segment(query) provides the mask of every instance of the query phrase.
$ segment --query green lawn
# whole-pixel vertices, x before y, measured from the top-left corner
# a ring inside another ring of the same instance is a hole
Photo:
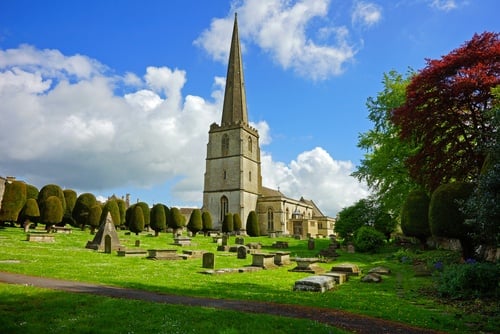
[[[293,292],[294,281],[309,275],[289,271],[294,265],[256,272],[215,275],[202,274],[202,260],[156,261],[140,257],[119,257],[115,254],[106,254],[86,249],[84,244],[94,236],[74,228],[73,234],[55,234],[55,243],[43,243],[27,242],[22,228],[0,228],[0,270],[10,272],[135,288],[167,293],[229,299],[269,301],[281,303],[308,305],[340,309],[453,333],[495,332],[500,326],[500,320],[496,314],[484,315],[451,304],[441,303],[432,294],[420,292],[432,288],[432,278],[415,276],[413,266],[403,263],[391,251],[373,255],[340,253],[336,263],[348,262],[357,264],[364,272],[375,266],[386,266],[393,272],[378,284],[363,283],[356,277],[326,293]],[[135,301],[126,301],[94,296],[84,296],[27,287],[18,287],[1,284],[0,323],[7,325],[8,332],[37,332],[37,326],[44,326],[44,321],[49,321],[59,330],[54,332],[102,333],[106,330],[96,330],[95,323],[109,324],[110,318],[114,319],[111,332],[151,333],[151,327],[160,332],[159,325],[172,322],[178,327],[180,333],[211,333],[290,332],[289,328],[303,328],[302,332],[327,333],[334,329],[313,322],[247,314],[203,308],[171,306]],[[246,237],[244,242],[261,242],[263,252],[275,251],[270,246],[277,240],[287,240],[292,256],[315,257],[319,250],[328,246],[329,239],[316,239],[316,250],[307,250],[307,241],[288,238]],[[215,268],[236,268],[252,264],[251,256],[243,260],[237,259],[235,253],[217,252],[211,237],[196,236],[192,245],[183,249],[197,249],[215,252]],[[128,248],[134,248],[136,240],[140,240],[142,250],[176,248],[181,254],[182,248],[174,245],[172,235],[165,233],[156,238],[146,232],[137,236],[119,231],[120,243]],[[450,258],[450,252],[434,251],[431,257],[436,260]],[[328,271],[334,262],[319,264]],[[39,310],[48,311],[44,316]],[[229,242],[234,245],[234,236]]]

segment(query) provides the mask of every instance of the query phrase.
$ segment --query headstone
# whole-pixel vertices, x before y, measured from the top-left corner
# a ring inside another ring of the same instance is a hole
[[[244,238],[242,237],[236,237],[235,243],[239,245],[244,245]]]
[[[313,238],[309,238],[308,243],[308,249],[310,250],[314,250],[315,248],[315,240]]]
[[[214,253],[208,252],[203,254],[202,263],[202,267],[205,268],[210,269],[214,269],[215,265],[215,257]]]
[[[338,272],[345,273],[349,276],[357,276],[362,272],[356,264],[346,263],[342,263],[344,264],[339,264],[334,266],[331,268],[331,272]]]
[[[361,278],[361,282],[372,283],[378,283],[382,281],[382,278],[380,274],[374,273],[368,273],[368,274]]]
[[[240,259],[246,259],[248,252],[247,246],[241,245],[237,248],[237,258]]]
[[[354,245],[350,244],[348,244],[347,247],[347,252],[350,253],[355,253],[355,249]]]
[[[220,245],[225,246],[229,245],[228,244],[228,239],[230,238],[226,235],[225,234],[222,238],[222,244]]]
[[[135,243],[135,247],[140,247],[140,240],[136,240]]]

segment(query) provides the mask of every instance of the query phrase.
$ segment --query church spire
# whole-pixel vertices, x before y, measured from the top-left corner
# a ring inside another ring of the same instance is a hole
[[[234,25],[233,30],[229,57],[225,91],[221,126],[240,123],[248,124],[247,108],[246,103],[246,98],[243,75],[243,71],[241,51],[238,33],[237,14],[235,14]]]

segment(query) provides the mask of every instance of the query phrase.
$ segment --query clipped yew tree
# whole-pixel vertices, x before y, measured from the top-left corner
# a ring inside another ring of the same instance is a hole
[[[0,222],[15,222],[18,220],[18,216],[20,212],[24,206],[26,201],[26,183],[19,181],[15,181],[8,183],[5,184],[5,188],[0,209]]]
[[[27,184],[26,185],[26,198],[29,199],[31,198],[37,200],[39,193],[39,192],[38,188],[33,185]]]
[[[192,234],[194,236],[200,231],[203,229],[202,216],[201,210],[199,209],[194,209],[191,213],[187,226],[187,228]]]
[[[234,231],[234,225],[233,218],[233,214],[229,213],[227,213],[226,215],[225,213],[224,219],[222,223],[222,232],[225,233],[230,233]]]
[[[242,223],[241,218],[239,214],[240,213],[236,213],[234,214],[233,215],[233,225],[234,231],[235,231],[239,232],[242,228]]]
[[[64,211],[62,203],[58,196],[50,196],[41,202],[40,209],[40,222],[46,225],[46,230],[50,230],[50,226],[60,224],[63,217]]]
[[[118,205],[116,200],[114,199],[108,199],[102,208],[102,211],[100,219],[101,222],[105,222],[107,218],[107,214],[110,213],[111,215],[112,220],[115,227],[120,226],[121,222],[120,213]]]
[[[429,207],[429,219],[430,229],[433,236],[448,238],[459,239],[462,247],[462,254],[465,259],[473,258],[474,254],[474,249],[471,238],[468,234],[471,230],[465,223],[466,218],[462,210],[465,203],[473,191],[473,185],[465,182],[454,182],[441,185],[434,191],[431,197]]]
[[[202,232],[203,230],[205,237],[207,234],[207,233],[213,229],[212,217],[209,211],[203,211],[202,214]]]
[[[409,193],[401,209],[401,228],[405,236],[417,238],[425,248],[427,238],[431,236],[431,232],[428,219],[430,198],[424,190],[414,190]]]
[[[251,211],[248,216],[247,218],[246,225],[246,230],[248,235],[252,237],[256,237],[260,235],[260,228],[259,226],[258,217],[255,211]]]
[[[41,207],[43,202],[50,196],[54,196],[58,197],[61,203],[63,211],[63,215],[66,210],[66,202],[63,190],[60,186],[53,184],[48,184],[41,188],[39,193],[38,196],[38,201],[39,207]]]
[[[64,189],[63,192],[65,200],[66,205],[66,209],[63,216],[63,222],[64,224],[68,224],[74,226],[75,222],[72,216],[72,213],[76,203],[77,197],[77,192],[71,189]]]
[[[86,225],[89,225],[88,218],[89,220],[90,208],[92,207],[97,203],[96,198],[92,193],[84,193],[79,195],[76,201],[75,206],[72,213],[72,216],[78,227],[79,225],[83,231]]]
[[[98,229],[100,225],[101,221],[102,213],[102,208],[100,204],[97,203],[91,207],[89,212],[89,216],[88,223],[90,226],[91,234],[94,234],[96,229]]]
[[[158,236],[161,231],[166,231],[167,226],[166,223],[166,216],[164,206],[163,204],[155,204],[152,208],[150,212],[150,226],[155,232],[155,236]]]
[[[40,212],[37,201],[32,198],[28,198],[30,199],[27,199],[25,204],[19,215],[19,217],[18,221],[23,227],[25,232],[28,232],[30,224],[36,221],[40,216]]]
[[[174,236],[177,235],[178,230],[183,228],[184,226],[184,218],[181,213],[179,208],[173,207],[170,209],[169,226],[169,227],[173,229],[173,232]]]
[[[139,202],[134,205],[139,206],[140,206],[143,211],[144,221],[144,226],[145,228],[150,226],[150,208],[148,204],[144,202]]]
[[[137,235],[143,231],[145,226],[144,221],[144,216],[143,211],[141,207],[137,205],[134,205],[130,211],[130,215],[129,230]]]
[[[116,199],[116,203],[117,203],[119,209],[120,219],[120,224],[118,225],[122,226],[125,225],[126,215],[127,205],[124,199]]]

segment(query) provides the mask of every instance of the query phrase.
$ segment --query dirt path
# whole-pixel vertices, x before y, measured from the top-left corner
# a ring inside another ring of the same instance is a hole
[[[217,308],[243,312],[260,313],[278,316],[300,318],[313,320],[356,333],[376,334],[381,333],[402,333],[406,334],[429,333],[441,333],[433,330],[418,328],[404,324],[346,312],[332,309],[270,303],[265,302],[229,300],[162,294],[140,290],[77,282],[0,272],[0,282],[15,284],[19,284],[64,291],[75,293],[84,293],[116,298],[124,298],[148,301],[159,303]]]

